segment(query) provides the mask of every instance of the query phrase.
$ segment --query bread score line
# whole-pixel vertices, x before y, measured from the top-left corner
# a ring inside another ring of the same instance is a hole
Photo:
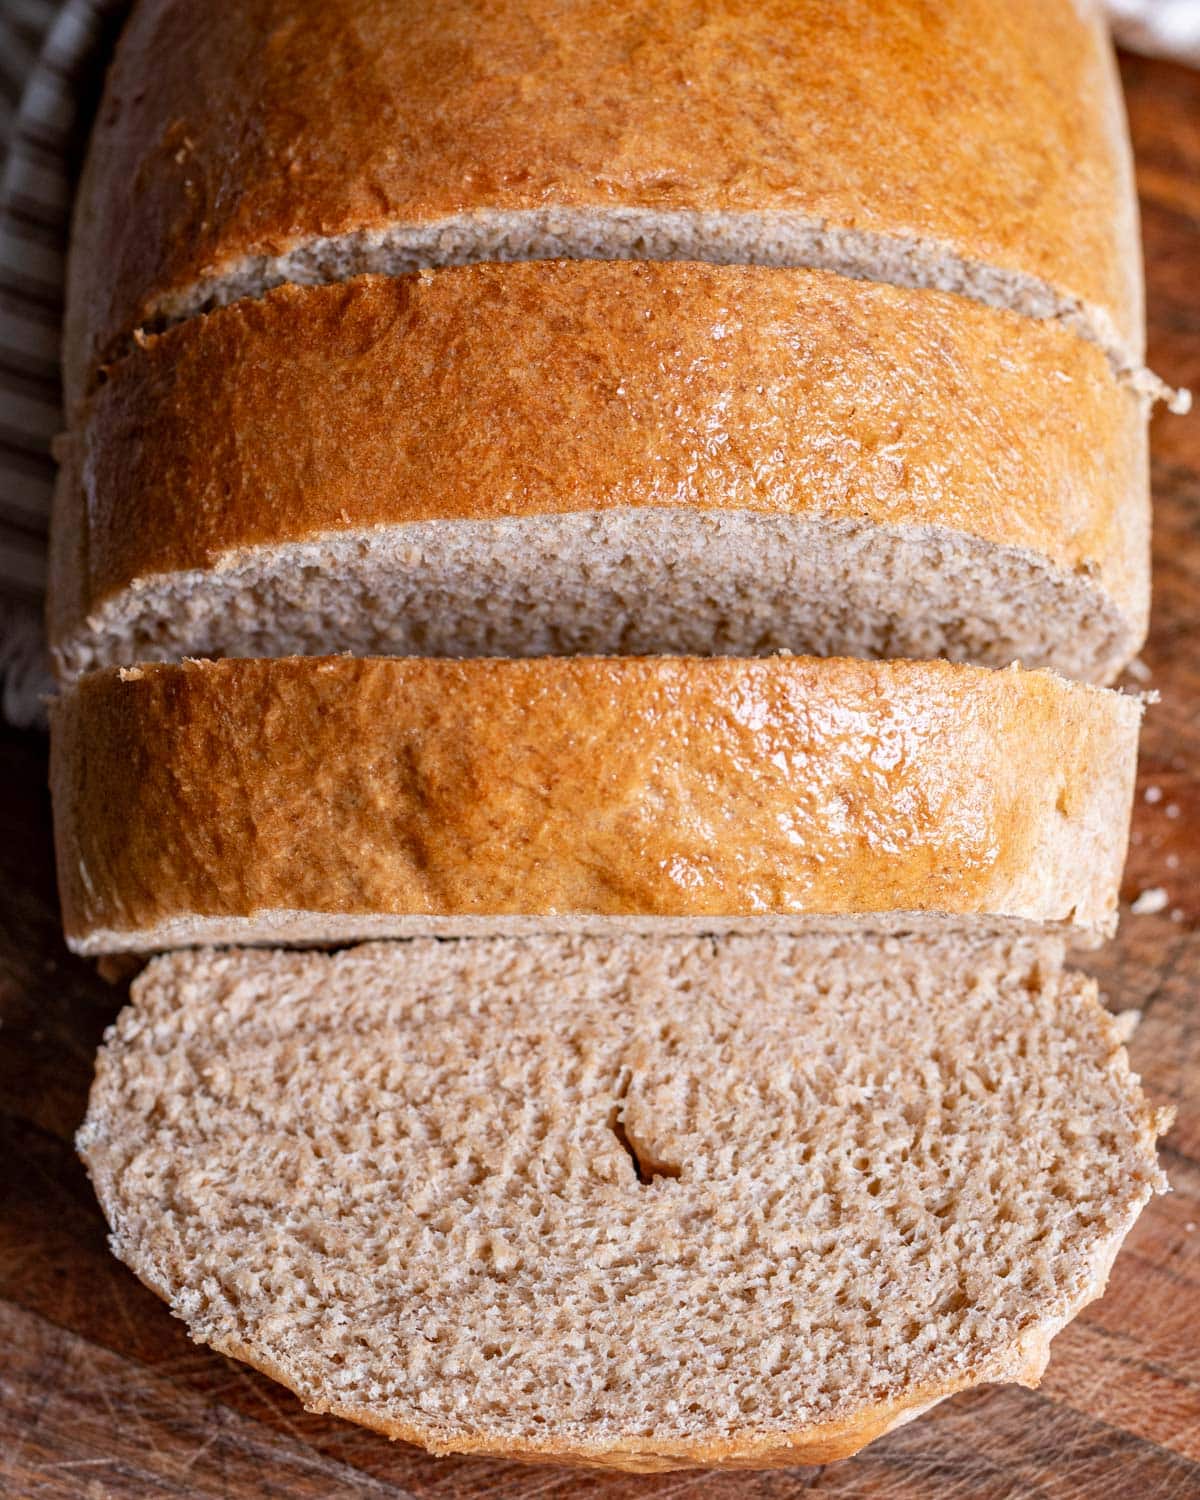
[[[88,954],[209,943],[349,942],[363,937],[628,930],[711,931],[851,922],[862,927],[1044,925],[1089,943],[1112,931],[1128,834],[1141,706],[1139,699],[1015,669],[996,671],[946,663],[800,659],[597,658],[463,661],[335,657],[193,662],[90,674],[54,702],[51,775],[65,932],[73,949]]]

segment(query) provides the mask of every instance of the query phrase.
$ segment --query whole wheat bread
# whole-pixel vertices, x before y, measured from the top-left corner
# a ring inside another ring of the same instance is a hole
[[[1141,705],[1138,699],[1036,673],[940,663],[802,659],[590,658],[464,661],[338,657],[196,662],[89,674],[54,704],[51,766],[59,876],[67,940],[80,952],[143,950],[200,942],[345,942],[364,937],[628,929],[701,931],[839,923],[905,928],[939,922],[975,930],[1013,922],[1055,925],[1084,943],[1112,930],[1128,833]]]
[[[1165,1189],[1153,1142],[1167,1120],[1148,1106],[1091,981],[1061,971],[1054,943],[946,940],[550,938],[367,946],[332,956],[255,952],[173,954],[150,965],[104,1045],[79,1145],[112,1228],[113,1250],[185,1320],[194,1338],[266,1370],[305,1402],[434,1450],[636,1468],[822,1463],[849,1453],[950,1393],[990,1380],[1037,1384],[1054,1334],[1103,1288],[1119,1244],[1150,1194]]]
[[[814,265],[873,280],[946,289],[1030,315],[1064,320],[1103,346],[1121,370],[1141,365],[1143,331],[1136,201],[1119,85],[1100,7],[1089,0],[945,0],[936,6],[896,0],[833,7],[821,0],[579,0],[512,0],[482,7],[468,0],[365,4],[360,0],[245,0],[211,15],[186,0],[156,0],[136,7],[111,68],[76,213],[67,332],[67,379],[72,402],[129,335],[289,281],[318,281],[467,261],[566,257],[706,260]]]
[[[907,656],[1051,666],[1085,680],[1110,680],[1141,646],[1148,608],[1149,516],[1145,401],[1115,382],[1098,350],[1065,330],[944,295],[855,282],[827,273],[749,267],[582,263],[481,266],[318,288],[288,287],[180,325],[112,366],[64,451],[51,583],[51,642],[63,673],[193,655],[379,654],[516,655],[661,652]]]

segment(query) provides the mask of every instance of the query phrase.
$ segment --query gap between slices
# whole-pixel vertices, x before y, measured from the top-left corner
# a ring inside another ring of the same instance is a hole
[[[766,212],[708,213],[627,208],[605,213],[557,209],[464,215],[425,225],[400,225],[382,232],[313,237],[284,255],[248,257],[174,294],[162,295],[155,314],[109,349],[94,379],[144,338],[232,303],[258,299],[280,285],[320,285],[348,281],[365,274],[399,276],[478,263],[589,259],[641,261],[697,260],[723,265],[759,265],[829,271],[851,279],[920,290],[941,290],[1028,318],[1060,322],[1104,352],[1115,379],[1153,401],[1162,401],[1177,415],[1191,410],[1191,392],[1172,387],[1126,352],[1107,313],[1033,275],[1003,269],[959,255],[949,247],[884,233],[833,228],[803,216]],[[598,251],[583,224],[596,218],[625,231],[625,240]],[[743,234],[766,231],[766,245],[739,246],[729,223]],[[782,252],[769,239],[772,230],[790,235],[799,244]],[[707,221],[720,217],[724,231],[714,233]],[[480,220],[495,227],[478,233]]]

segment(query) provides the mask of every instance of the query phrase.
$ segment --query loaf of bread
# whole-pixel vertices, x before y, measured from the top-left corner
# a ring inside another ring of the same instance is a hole
[[[312,1410],[333,1412],[432,1450],[645,1469],[821,1463],[841,1457],[949,1394],[986,1381],[1038,1382],[1052,1336],[1103,1288],[1119,1244],[1146,1200],[1165,1186],[1154,1152],[1165,1118],[1148,1106],[1091,981],[1063,972],[1053,943],[948,939],[558,939],[370,945],[332,956],[258,951],[178,954],[153,961],[105,1043],[79,1143],[122,1259],[207,1343],[284,1381]]]
[[[837,6],[821,0],[511,0],[482,6],[473,0],[242,0],[215,13],[188,0],[143,0],[125,30],[107,86],[76,215],[67,353],[72,398],[131,334],[279,284],[474,260],[635,257],[816,265],[879,281],[943,288],[1031,314],[1064,320],[1101,344],[1123,369],[1142,361],[1142,302],[1136,207],[1121,97],[1103,17],[1095,0],[878,0]]]
[[[1099,350],[1056,323],[1037,323],[954,296],[857,282],[826,272],[735,266],[542,262],[358,279],[344,286],[285,287],[150,337],[107,373],[68,446],[55,525],[51,634],[62,672],[194,655],[378,654],[519,655],[648,652],[758,654],[782,648],[822,655],[949,657],[996,665],[1051,666],[1080,679],[1108,681],[1140,647],[1149,603],[1145,400],[1116,382]]]
[[[1096,0],[620,0],[238,0],[139,0],[118,47],[76,207],[64,347],[68,419],[52,537],[50,638],[64,690],[51,711],[55,839],[67,942],[82,954],[184,949],[152,961],[104,1045],[79,1143],[121,1258],[205,1341],[288,1384],[306,1404],[438,1451],[651,1470],[829,1462],[968,1386],[1039,1379],[1053,1335],[1102,1289],[1122,1238],[1162,1179],[1154,1144],[1167,1119],[1148,1105],[1091,981],[1063,970],[1063,951],[1111,932],[1128,832],[1141,701],[1103,689],[1140,648],[1148,609],[1147,407],[1135,198],[1117,78]],[[333,955],[207,944],[337,945],[385,937]]]
[[[1112,929],[1128,829],[1141,707],[1137,699],[1039,674],[936,663],[787,659],[367,659],[345,657],[184,663],[89,674],[55,703],[51,770],[61,895],[69,943],[84,953],[214,942],[348,942],[363,937],[624,929],[704,931],[853,920],[865,926],[1052,924],[1086,941]]]

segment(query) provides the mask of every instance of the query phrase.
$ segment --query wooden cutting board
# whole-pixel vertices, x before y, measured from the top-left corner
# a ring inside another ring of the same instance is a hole
[[[0,1406],[0,1494],[15,1496],[437,1497],[448,1500],[472,1497],[661,1496],[767,1500],[813,1490],[830,1496],[944,1500],[1189,1500],[1200,1495],[1200,419],[1157,416],[1154,425],[1156,595],[1154,632],[1144,660],[1162,701],[1148,717],[1125,899],[1163,890],[1167,905],[1153,915],[1124,912],[1120,939],[1093,962],[1115,1008],[1142,1010],[1131,1056],[1153,1097],[1176,1104],[1179,1118],[1162,1151],[1175,1192],[1148,1207],[1117,1263],[1108,1294],[1059,1337],[1041,1390],[989,1389],[957,1397],[853,1459],[823,1468],[766,1474],[609,1477],[472,1460],[437,1460],[330,1419],[311,1416],[284,1389],[189,1341],[180,1322],[107,1253],[104,1224],[70,1142],[85,1105],[94,1049],[123,1001],[124,984],[106,982],[62,949],[55,906],[43,740],[0,731]],[[1150,362],[1162,375],[1200,391],[1200,73],[1129,59],[1124,65],[1138,159],[1149,280]]]

